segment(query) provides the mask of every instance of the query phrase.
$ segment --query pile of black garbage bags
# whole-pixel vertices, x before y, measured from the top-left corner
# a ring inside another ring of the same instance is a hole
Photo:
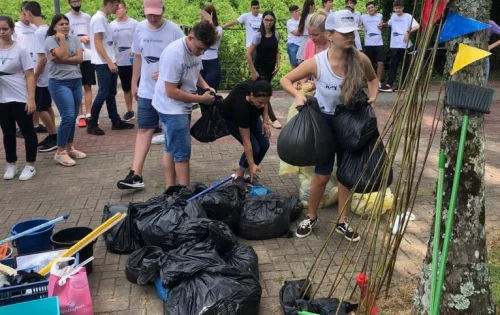
[[[258,257],[251,247],[238,243],[236,235],[249,239],[264,239],[280,237],[289,233],[290,222],[298,219],[302,211],[301,202],[295,197],[284,197],[274,194],[259,196],[250,196],[237,186],[229,185],[218,188],[191,201],[186,200],[208,188],[203,185],[175,186],[166,190],[164,194],[153,197],[144,202],[131,203],[127,205],[107,205],[104,209],[103,221],[119,212],[127,212],[127,217],[104,235],[107,250],[119,254],[130,254],[126,266],[126,277],[130,282],[145,285],[153,283],[157,278],[161,278],[162,285],[169,290],[166,310],[169,315],[212,314],[229,315],[258,314],[261,294],[261,289],[258,278]]]
[[[367,193],[381,190],[383,179],[382,172],[384,163],[387,158],[387,154],[381,141],[377,146],[380,135],[378,129],[376,115],[372,107],[368,102],[368,98],[364,91],[360,90],[351,101],[349,105],[337,105],[330,128],[329,124],[322,116],[318,102],[314,97],[308,95],[306,104],[296,108],[300,112],[286,124],[278,138],[277,149],[280,159],[289,164],[299,167],[325,164],[331,161],[336,154],[338,160],[337,177],[338,181],[346,187],[356,193]],[[387,185],[392,184],[392,171],[391,169]],[[356,187],[359,178],[361,180]],[[329,129],[333,129],[333,134]]]

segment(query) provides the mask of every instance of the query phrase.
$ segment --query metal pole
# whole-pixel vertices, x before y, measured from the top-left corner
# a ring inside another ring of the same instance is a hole
[[[60,1],[58,0],[54,0],[55,14],[60,14]]]

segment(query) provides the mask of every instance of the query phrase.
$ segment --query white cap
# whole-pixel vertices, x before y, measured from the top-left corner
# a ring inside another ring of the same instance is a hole
[[[333,30],[342,33],[349,33],[354,31],[359,30],[358,26],[355,21],[353,13],[349,10],[339,10],[341,11],[336,11],[329,14],[326,20],[325,25],[325,30],[329,31]]]

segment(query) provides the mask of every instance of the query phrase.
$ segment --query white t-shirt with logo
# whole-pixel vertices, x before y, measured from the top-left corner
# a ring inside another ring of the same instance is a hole
[[[222,27],[217,25],[216,30],[217,32],[219,37],[215,44],[210,47],[205,52],[201,57],[202,60],[210,60],[217,59],[218,57],[218,52],[221,42],[223,31]]]
[[[28,98],[27,84],[24,72],[35,67],[29,52],[28,49],[16,42],[14,42],[12,46],[6,49],[0,49],[0,103],[17,102],[26,103]]]
[[[147,20],[143,20],[137,25],[133,40],[132,49],[132,53],[140,55],[142,60],[140,79],[138,91],[138,96],[147,99],[152,99],[155,92],[155,81],[151,78],[155,71],[159,70],[159,63],[161,54],[167,46],[174,41],[184,37],[184,33],[178,25],[168,20],[165,20],[161,28],[156,30],[150,28]]]
[[[256,16],[255,16],[250,12],[248,13],[243,14],[237,19],[240,24],[245,24],[246,34],[246,46],[247,48],[251,45],[252,39],[254,35],[259,29],[261,25],[262,19],[262,14],[260,13]]]
[[[155,86],[155,91],[152,103],[153,107],[160,113],[174,115],[190,114],[192,111],[192,103],[183,102],[169,98],[166,94],[165,86],[165,82],[178,84],[180,89],[188,93],[193,94],[197,93],[197,85],[199,73],[202,69],[202,65],[201,58],[196,56],[191,53],[186,45],[186,37],[173,42],[164,50],[160,58],[160,74]]]
[[[130,66],[132,65],[130,61],[131,53],[131,49],[133,40],[133,36],[137,26],[138,22],[133,18],[129,18],[125,21],[121,22],[116,19],[109,24],[111,28],[113,33],[113,40],[117,48],[118,52],[116,63],[119,66]]]
[[[35,36],[36,26],[33,24],[26,25],[20,21],[15,23],[15,27],[13,36],[13,40],[19,43],[23,47],[27,49],[34,62],[36,61],[36,57],[34,55],[34,50]]]
[[[362,15],[361,19],[361,23],[364,27],[365,39],[365,46],[383,46],[382,32],[378,27],[381,22],[383,22],[383,18],[382,14],[378,13],[372,16],[368,14]]]
[[[35,66],[38,61],[38,54],[43,54],[45,57],[45,45],[46,35],[49,28],[47,25],[40,25],[35,32],[35,46],[34,55],[36,55]],[[49,67],[47,63],[38,78],[36,85],[38,87],[47,87],[48,83]]]
[[[406,33],[410,31],[410,29],[414,27],[419,25],[417,21],[413,18],[411,14],[405,13],[399,16],[394,12],[388,22],[391,28],[391,33],[390,48],[397,48],[404,49],[413,45],[409,39],[408,46],[404,41],[404,37]]]
[[[90,26],[91,16],[81,11],[77,16],[71,11],[66,14],[66,16],[70,23],[70,32],[77,37],[82,36],[87,36],[91,37],[90,34]],[[83,50],[84,48],[83,59],[85,61],[90,61],[92,57],[91,45],[90,42],[87,44],[82,44]]]
[[[108,23],[106,14],[99,10],[95,13],[91,19],[90,23],[91,41],[90,39],[91,44],[92,56],[91,60],[92,64],[100,65],[107,64],[105,60],[100,56],[96,48],[95,43],[95,34],[102,33],[103,39],[103,46],[108,56],[114,64],[116,61],[116,52],[113,40],[113,35],[109,23]]]
[[[287,28],[288,38],[287,44],[293,44],[300,45],[301,43],[301,37],[293,34],[291,32],[298,29],[300,21],[300,19],[296,20],[294,18],[290,18],[287,22],[286,24]]]

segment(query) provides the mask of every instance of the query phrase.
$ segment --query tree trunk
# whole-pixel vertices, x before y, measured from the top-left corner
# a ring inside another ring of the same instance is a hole
[[[495,314],[495,307],[493,301],[487,255],[485,225],[484,172],[485,168],[484,151],[484,119],[482,114],[471,113],[467,134],[467,139],[459,188],[455,219],[447,263],[443,292],[439,314]],[[441,229],[440,252],[442,249],[443,239],[455,167],[462,120],[462,112],[445,105],[441,143],[441,148],[445,149],[446,161],[443,204],[443,215],[441,221]],[[433,230],[431,230],[427,253],[423,263],[420,281],[416,290],[413,308],[414,314],[428,314],[430,306],[430,288],[433,236]],[[481,21],[489,21],[491,0],[455,0],[450,3],[460,14]],[[447,64],[445,73],[449,73],[457,52],[457,46],[459,42],[487,50],[487,34],[483,30],[447,43]],[[484,59],[463,69],[454,75],[453,80],[479,86],[483,86]]]

